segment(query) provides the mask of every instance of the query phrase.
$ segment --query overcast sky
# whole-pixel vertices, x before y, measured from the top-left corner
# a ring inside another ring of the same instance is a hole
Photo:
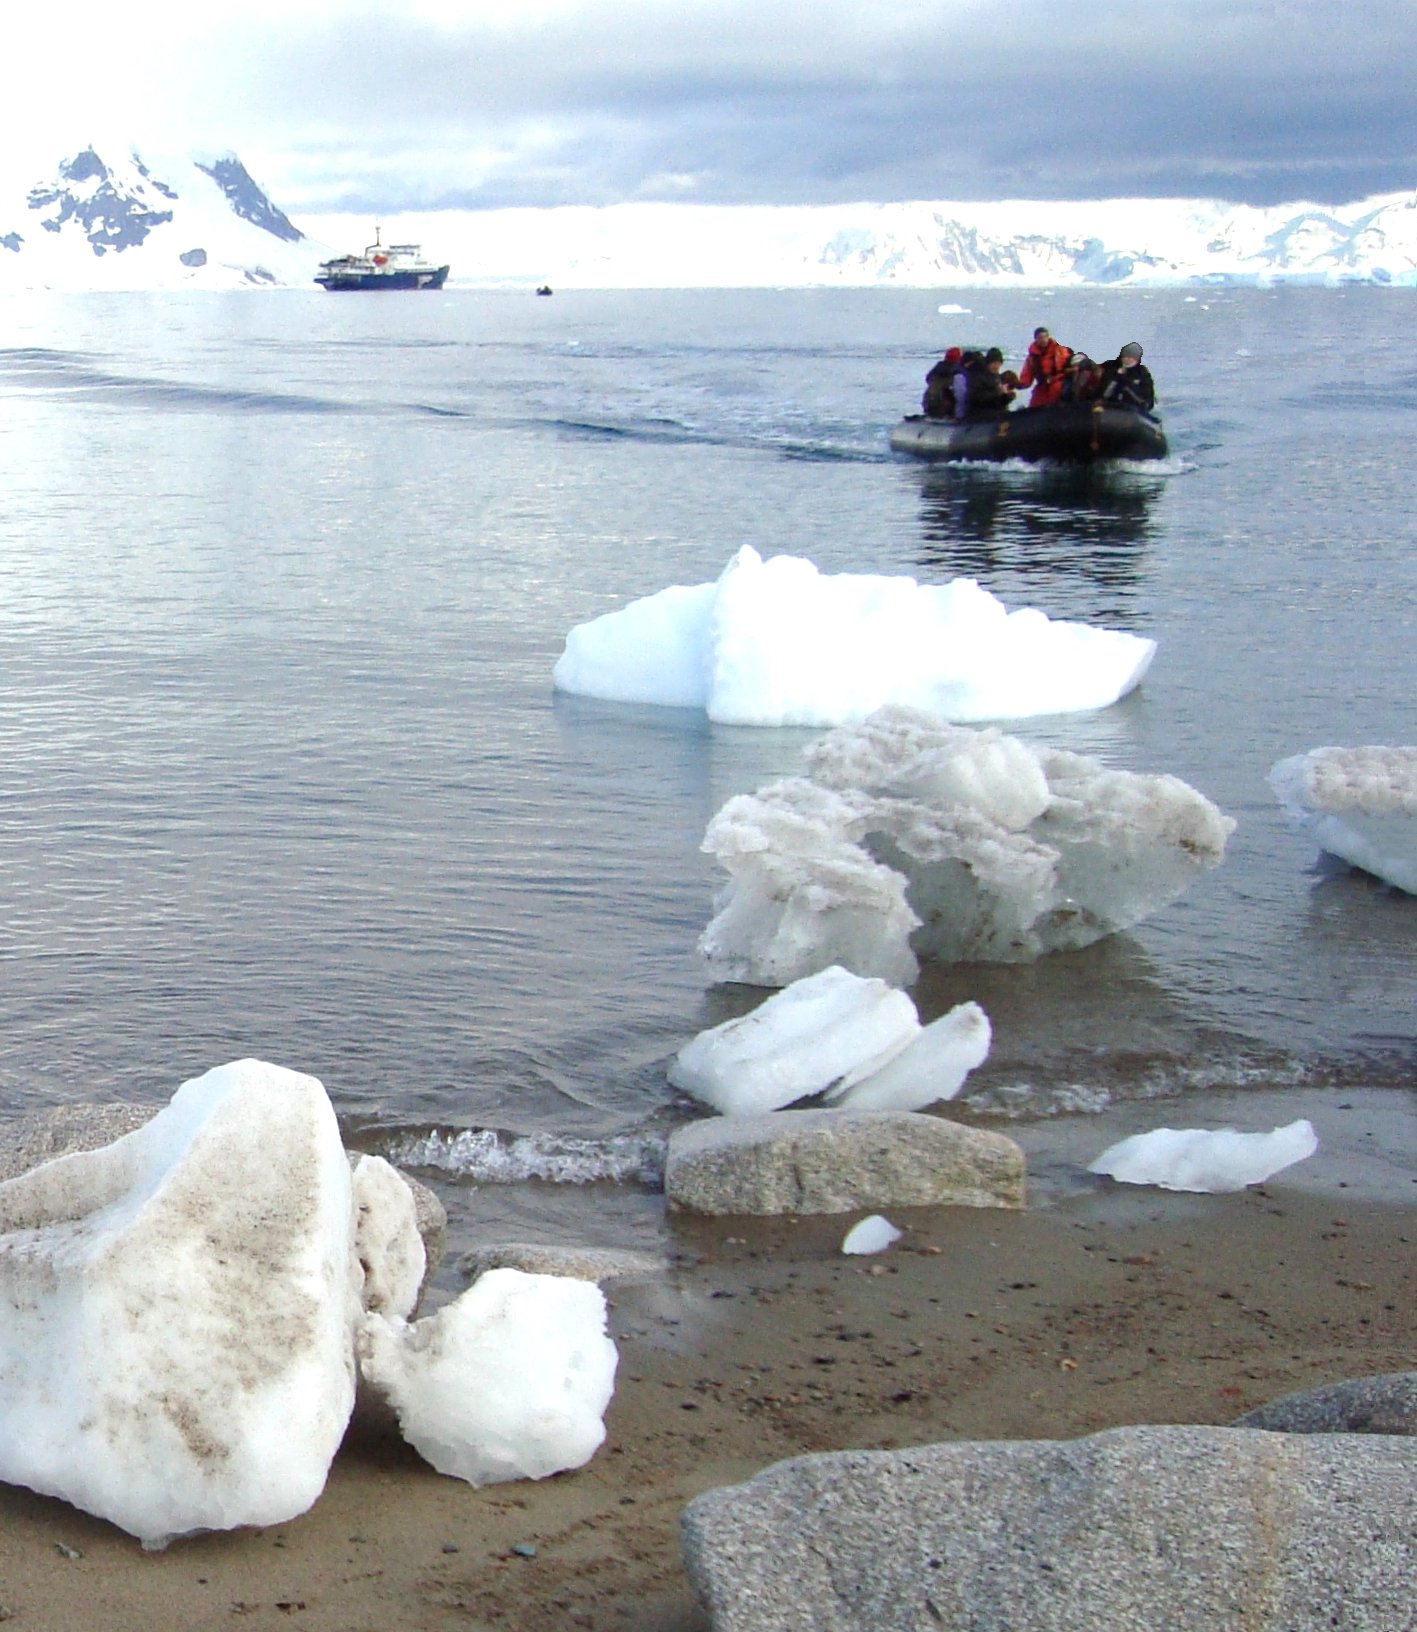
[[[64,154],[114,132],[155,149],[234,149],[287,213],[612,203],[636,199],[760,204],[1201,195],[1251,203],[1351,201],[1375,192],[1417,188],[1417,4],[1412,0],[362,0],[71,0],[11,8],[6,21],[6,140],[26,131]]]

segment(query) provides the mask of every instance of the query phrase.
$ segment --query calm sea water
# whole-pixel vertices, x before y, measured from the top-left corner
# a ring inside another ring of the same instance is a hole
[[[1080,1088],[1123,1097],[1237,1084],[1409,1087],[1417,1054],[1412,962],[1417,902],[1331,865],[1284,825],[1264,779],[1275,759],[1322,744],[1413,743],[1417,390],[1398,365],[1411,294],[1358,288],[1190,293],[706,292],[423,295],[334,299],[314,290],[225,296],[8,297],[0,365],[0,1112],[102,1097],[164,1100],[186,1076],[250,1053],[320,1076],[354,1134],[380,1149],[438,1130],[497,1129],[497,1154],[539,1152],[595,1172],[685,1114],[663,1082],[666,1059],[695,1031],[754,1005],[762,994],[708,985],[693,948],[718,880],[697,845],[724,799],[798,767],[805,733],[718,728],[693,715],[554,696],[549,674],[570,626],[663,586],[714,579],[739,545],[808,556],[824,570],[975,577],[1010,603],[1155,635],[1161,649],[1142,692],[1103,714],[1030,723],[1019,734],[1187,779],[1239,820],[1225,865],[1133,935],[1027,967],[930,970],[915,994],[925,1019],[976,996],[995,1020],[995,1054],[975,1080],[984,1097],[1044,1112]],[[1014,362],[1037,322],[1097,356],[1140,338],[1155,373],[1174,456],[1163,468],[1074,476],[1024,469],[925,468],[888,454],[885,435],[946,343],[1000,343]]]

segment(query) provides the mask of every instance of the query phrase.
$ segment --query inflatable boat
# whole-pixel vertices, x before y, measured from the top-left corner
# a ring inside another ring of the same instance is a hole
[[[939,420],[920,415],[907,416],[890,432],[890,446],[895,451],[933,460],[1092,462],[1111,459],[1148,460],[1163,458],[1169,449],[1159,420],[1143,412],[1104,405],[1067,403],[1038,409],[1025,408],[965,421]]]

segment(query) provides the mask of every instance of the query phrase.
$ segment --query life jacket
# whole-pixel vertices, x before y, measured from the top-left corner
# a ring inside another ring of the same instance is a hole
[[[1032,342],[1019,375],[1020,386],[1034,386],[1028,405],[1033,408],[1048,406],[1060,400],[1064,383],[1066,365],[1073,351],[1050,337],[1046,343]]]

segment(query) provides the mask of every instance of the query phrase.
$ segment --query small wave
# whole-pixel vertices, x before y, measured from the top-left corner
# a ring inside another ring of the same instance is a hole
[[[1113,1096],[1107,1089],[1099,1086],[1076,1084],[1040,1087],[1025,1082],[1001,1085],[971,1094],[961,1103],[977,1114],[1008,1119],[1043,1119],[1057,1116],[1102,1114],[1113,1102]]]
[[[1189,1094],[1268,1089],[1296,1089],[1330,1084],[1333,1074],[1310,1064],[1273,1058],[1247,1060],[1233,1056],[1202,1063],[1157,1062],[1148,1067],[1129,1067],[1123,1080],[1106,1083],[1071,1082],[1048,1084],[1017,1080],[981,1088],[961,1099],[960,1104],[980,1116],[1012,1120],[1044,1120],[1052,1117],[1101,1114],[1119,1104],[1182,1098]]]
[[[791,460],[805,462],[886,463],[894,458],[888,448],[874,446],[853,446],[847,443],[788,436],[774,432],[730,431],[691,426],[673,419],[650,419],[624,424],[565,418],[550,421],[553,430],[579,438],[739,449],[774,453]]]
[[[638,1182],[657,1189],[662,1185],[666,1146],[662,1139],[620,1136],[598,1141],[539,1134],[507,1137],[492,1129],[473,1129],[452,1133],[434,1129],[423,1135],[409,1136],[392,1144],[388,1158],[397,1165],[438,1170],[484,1184],[514,1184],[536,1179],[559,1184],[582,1184],[598,1182]]]

